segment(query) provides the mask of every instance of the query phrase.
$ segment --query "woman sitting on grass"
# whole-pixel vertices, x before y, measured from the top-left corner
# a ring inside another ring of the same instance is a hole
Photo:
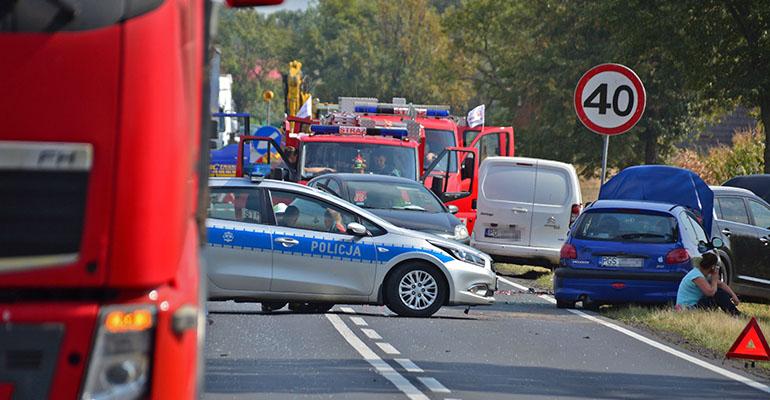
[[[727,284],[719,280],[719,266],[717,263],[717,256],[710,252],[703,255],[700,265],[685,275],[680,284],[678,290],[676,304],[677,309],[699,308],[712,310],[718,307],[725,312],[735,316],[740,315],[740,311],[736,307],[740,302],[737,296]]]

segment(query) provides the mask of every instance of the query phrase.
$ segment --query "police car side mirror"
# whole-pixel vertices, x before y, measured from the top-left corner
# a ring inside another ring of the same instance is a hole
[[[353,222],[352,222],[347,225],[347,232],[354,235],[359,236],[363,236],[367,235],[367,230],[365,226],[359,223]]]
[[[711,247],[715,249],[719,249],[723,247],[724,245],[724,243],[722,239],[720,238],[713,238],[711,242]]]

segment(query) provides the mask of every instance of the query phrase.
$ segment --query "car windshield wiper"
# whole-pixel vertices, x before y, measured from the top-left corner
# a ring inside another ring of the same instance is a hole
[[[393,209],[403,210],[420,211],[424,211],[426,210],[422,207],[415,205],[405,205],[407,206],[393,207]]]

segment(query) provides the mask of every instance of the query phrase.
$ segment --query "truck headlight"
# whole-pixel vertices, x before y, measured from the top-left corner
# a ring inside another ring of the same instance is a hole
[[[149,386],[151,358],[153,345],[156,309],[151,305],[120,305],[104,307],[100,312],[94,345],[88,365],[88,371],[81,398],[83,400],[124,400],[141,398],[146,392]]]
[[[452,256],[458,260],[477,265],[482,267],[486,267],[486,263],[484,258],[474,253],[465,250],[461,248],[452,247],[441,244],[430,242],[433,245],[444,251]]]
[[[468,230],[464,224],[459,224],[455,226],[454,231],[454,239],[457,240],[464,240],[468,238],[469,236]]]

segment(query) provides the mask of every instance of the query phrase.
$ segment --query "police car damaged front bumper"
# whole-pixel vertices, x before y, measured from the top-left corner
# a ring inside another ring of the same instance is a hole
[[[497,289],[497,277],[488,262],[485,267],[461,261],[455,260],[445,264],[450,276],[451,281],[450,284],[454,287],[450,292],[449,305],[490,305],[494,303],[494,294]]]

